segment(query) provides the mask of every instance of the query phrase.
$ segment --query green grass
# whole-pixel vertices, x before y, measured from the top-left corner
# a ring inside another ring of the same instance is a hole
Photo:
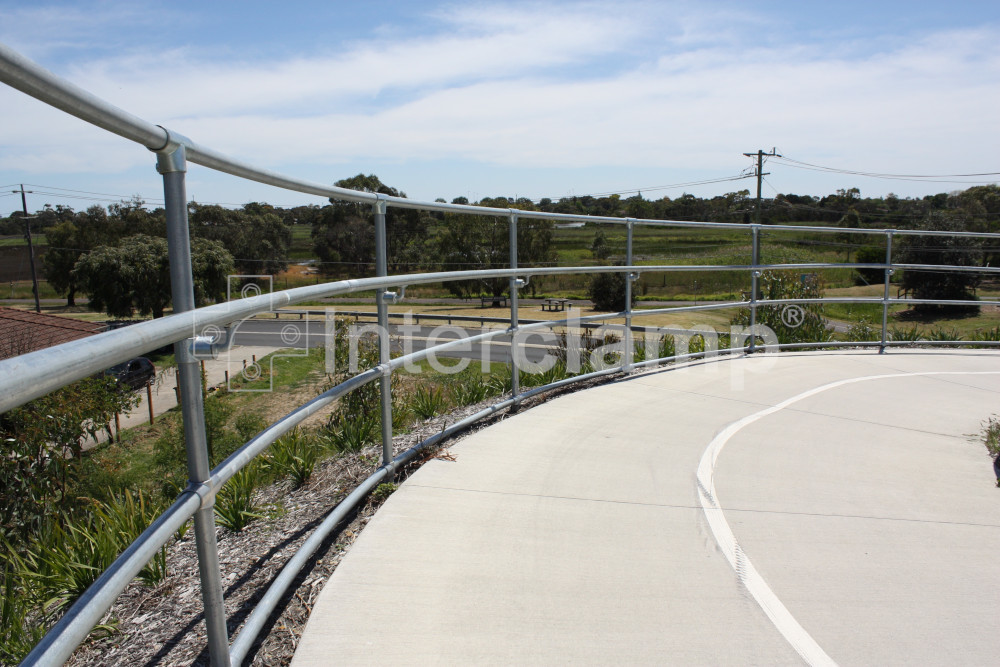
[[[750,228],[730,230],[637,226],[633,230],[633,259],[637,265],[748,265],[751,260]],[[737,294],[749,290],[750,278],[745,271],[705,272],[645,272],[637,287],[639,295],[649,298],[676,298],[707,299],[716,294]],[[843,248],[830,244],[834,241],[833,235],[802,232],[776,232],[773,227],[762,231],[761,260],[766,263],[841,263],[847,261]],[[552,246],[558,266],[591,266],[601,263],[593,257],[590,249],[598,226],[591,225],[580,228],[557,228],[553,230]],[[557,276],[534,276],[524,296],[578,297],[587,293],[590,277],[586,275],[561,275]],[[627,236],[625,225],[602,225],[610,255],[606,263],[621,262],[625,257]],[[828,287],[848,287],[853,285],[854,273],[852,269],[832,269],[821,271],[821,282]],[[407,290],[410,297],[446,297],[451,295],[443,285],[423,285]],[[294,232],[300,236],[302,254],[307,252],[307,232],[302,229]]]
[[[33,299],[32,282],[28,280],[26,281],[17,281],[0,283],[0,299]],[[58,299],[64,297],[58,294],[47,281],[40,278],[38,282],[39,296],[40,299]]]
[[[16,247],[27,246],[27,242],[23,235],[14,235],[10,236],[0,237],[0,247]],[[37,252],[38,247],[47,246],[47,240],[44,233],[37,233],[32,228],[32,243]]]
[[[288,250],[288,258],[292,260],[306,260],[314,257],[311,234],[312,230],[311,226],[306,224],[300,224],[291,226],[292,234],[291,243]]]

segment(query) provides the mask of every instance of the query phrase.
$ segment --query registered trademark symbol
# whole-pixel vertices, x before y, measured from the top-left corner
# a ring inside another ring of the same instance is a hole
[[[797,305],[788,305],[783,308],[781,315],[782,322],[787,326],[791,328],[797,328],[803,323],[805,314],[803,308]]]

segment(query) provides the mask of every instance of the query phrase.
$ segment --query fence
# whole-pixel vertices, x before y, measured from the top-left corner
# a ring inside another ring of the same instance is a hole
[[[48,104],[154,151],[164,187],[174,315],[0,361],[0,412],[7,411],[58,388],[163,345],[173,343],[178,365],[189,483],[171,507],[160,516],[77,601],[27,657],[24,664],[58,665],[66,660],[143,566],[193,516],[209,650],[213,665],[239,664],[246,658],[261,629],[303,564],[337,525],[377,485],[388,480],[421,449],[529,397],[573,383],[647,366],[701,356],[703,352],[636,361],[623,353],[620,366],[589,372],[522,392],[517,365],[513,363],[511,395],[395,457],[392,448],[391,374],[403,364],[470,343],[571,322],[567,319],[521,324],[518,312],[518,291],[533,276],[619,272],[627,276],[623,310],[615,315],[625,320],[624,332],[632,331],[632,284],[643,272],[724,271],[749,273],[752,288],[745,300],[641,311],[645,314],[706,311],[742,307],[751,311],[747,342],[720,352],[753,353],[758,346],[756,317],[761,306],[822,303],[870,303],[882,305],[881,339],[862,343],[849,341],[768,345],[768,349],[869,345],[884,349],[904,342],[887,339],[887,315],[893,303],[968,305],[984,301],[891,298],[890,278],[896,270],[1000,272],[1000,268],[893,263],[893,238],[914,234],[1000,238],[1000,234],[830,228],[802,226],[768,227],[773,231],[875,235],[886,239],[885,263],[853,264],[826,263],[760,264],[760,225],[595,217],[417,201],[300,181],[230,159],[169,130],[135,117],[57,77],[0,44],[0,80]],[[388,328],[388,304],[400,298],[392,287],[486,278],[508,278],[510,293],[509,329],[491,331],[396,358],[390,357],[388,337],[380,336],[380,364],[330,389],[266,428],[213,470],[207,454],[201,380],[193,336],[209,327],[221,327],[286,305],[367,290],[376,290],[377,318],[382,332]],[[333,510],[284,567],[231,643],[227,633],[213,509],[215,494],[233,476],[281,436],[346,393],[376,379],[380,384],[383,454],[381,467]],[[281,188],[338,200],[372,205],[376,251],[376,276],[302,287],[195,309],[184,179],[188,162]],[[511,259],[506,269],[387,275],[385,215],[388,207],[491,216],[508,221]],[[625,266],[518,267],[517,229],[520,219],[550,220],[561,223],[590,222],[625,225],[627,235]],[[750,234],[753,262],[745,265],[633,265],[633,230],[636,225],[742,230]],[[763,271],[774,269],[809,271],[844,267],[879,270],[885,275],[882,298],[759,299],[758,281]],[[583,323],[608,319],[603,313],[574,320]],[[964,341],[935,341],[943,345],[962,345]]]

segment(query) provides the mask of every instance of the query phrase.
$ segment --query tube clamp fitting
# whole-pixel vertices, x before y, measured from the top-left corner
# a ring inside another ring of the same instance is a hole
[[[166,133],[167,139],[163,147],[154,151],[157,155],[157,172],[161,174],[181,172],[186,172],[186,146],[192,144],[191,140],[183,135],[175,133],[159,125]]]

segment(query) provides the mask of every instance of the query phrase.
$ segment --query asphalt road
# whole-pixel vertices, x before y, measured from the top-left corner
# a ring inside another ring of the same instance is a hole
[[[235,335],[235,344],[250,347],[299,348],[324,346],[326,342],[325,322],[318,320],[283,320],[251,319],[239,323]],[[405,353],[419,351],[446,341],[473,336],[489,330],[485,328],[454,325],[411,325],[404,331],[396,324],[390,324],[394,350]],[[493,362],[509,362],[511,355],[509,335],[505,334],[486,342],[472,342],[464,349],[440,352],[437,356],[444,358],[463,358]],[[523,341],[525,358],[532,363],[540,363],[553,349],[554,339],[551,334],[546,338],[539,334],[528,335]],[[846,325],[839,323],[831,323],[831,328],[840,331],[846,331]],[[364,327],[366,323],[360,323],[358,327]]]

